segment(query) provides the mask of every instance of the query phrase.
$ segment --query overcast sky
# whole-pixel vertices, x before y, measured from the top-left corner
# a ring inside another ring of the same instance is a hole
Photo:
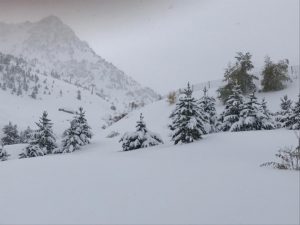
[[[159,0],[108,0],[102,1],[80,0],[58,0],[54,1],[42,0],[37,1],[29,0],[0,0],[0,21],[14,23],[28,21],[36,21],[48,15],[55,15],[61,18],[63,22],[72,28],[81,40],[87,41],[94,51],[107,60],[110,61],[126,73],[144,85],[148,86],[161,93],[184,86],[189,81],[194,83],[222,78],[224,69],[229,61],[233,61],[236,51],[250,51],[253,55],[253,60],[258,69],[263,63],[266,54],[276,61],[285,58],[290,59],[291,64],[299,64],[299,0]]]

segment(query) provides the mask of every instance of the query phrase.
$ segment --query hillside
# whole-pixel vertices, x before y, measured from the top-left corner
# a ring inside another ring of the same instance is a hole
[[[88,120],[93,129],[94,136],[91,144],[74,153],[0,162],[0,209],[1,213],[0,224],[37,224],[62,223],[75,224],[90,223],[113,224],[142,224],[146,223],[173,224],[265,224],[299,224],[299,172],[278,170],[258,167],[264,162],[275,160],[275,154],[279,148],[286,146],[295,146],[297,142],[292,131],[282,129],[270,131],[260,131],[229,133],[206,134],[203,139],[192,144],[175,146],[169,141],[168,118],[174,106],[169,106],[165,99],[148,105],[141,109],[132,112],[126,117],[105,130],[101,129],[97,121],[108,105],[99,98],[90,104],[93,99],[83,97],[81,102],[75,98],[57,99],[50,97],[44,100],[36,100],[16,96],[0,90],[1,102],[8,102],[0,106],[2,124],[8,117],[24,128],[29,121],[36,121],[43,107],[49,110],[49,116],[53,119],[55,132],[60,134],[72,116],[56,109],[62,105],[73,108],[81,103],[86,108]],[[121,133],[135,129],[136,122],[141,111],[150,130],[160,133],[166,144],[156,147],[128,152],[121,152],[120,136],[110,139],[105,137],[113,130]],[[279,110],[280,97],[287,93],[294,100],[298,93],[298,79],[289,85],[287,90],[271,93],[260,93],[259,98],[265,97],[272,111]],[[4,147],[15,159],[25,145],[13,145]],[[75,92],[72,85],[69,86],[64,82],[56,85],[66,91]],[[215,87],[209,90],[209,95],[215,95]],[[219,102],[216,110],[221,111],[223,107]],[[201,90],[195,92],[195,96],[202,96]]]
[[[154,101],[158,99],[159,95],[149,88],[145,88],[123,72],[107,61],[98,55],[90,48],[86,42],[80,40],[75,34],[71,28],[66,25],[58,18],[54,16],[50,16],[36,22],[28,22],[17,24],[12,24],[0,23],[0,52],[18,57],[22,57],[32,68],[32,70],[37,71],[41,74],[55,77],[56,78],[90,90],[102,95],[118,106],[124,108],[131,102],[136,102],[139,104],[146,104]]]

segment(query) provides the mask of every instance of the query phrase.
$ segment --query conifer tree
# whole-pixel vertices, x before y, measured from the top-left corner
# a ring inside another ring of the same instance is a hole
[[[292,104],[293,102],[289,99],[287,95],[285,95],[282,99],[281,97],[281,102],[280,106],[281,110],[278,114],[276,118],[276,121],[279,122],[280,126],[283,127],[287,127],[288,125],[288,119],[292,113]]]
[[[273,117],[271,113],[268,109],[266,100],[263,98],[259,108],[260,114],[261,112],[260,117],[261,129],[264,130],[271,130],[276,128],[276,126]]]
[[[229,96],[232,95],[232,89],[235,84],[239,85],[243,95],[253,92],[256,88],[255,84],[254,83],[254,79],[258,79],[257,77],[249,73],[254,68],[253,64],[251,60],[252,55],[248,52],[245,54],[238,52],[236,58],[235,56],[236,61],[234,66],[229,65],[225,72],[224,77],[224,81],[228,82],[225,86],[218,89],[219,94],[219,98],[225,103]]]
[[[223,112],[220,117],[220,122],[221,124],[219,129],[223,131],[227,131],[231,130],[232,125],[239,121],[241,112],[244,107],[244,98],[242,95],[242,93],[239,85],[235,84],[232,89],[232,93],[228,98],[228,99],[225,103],[225,108]]]
[[[217,132],[217,115],[215,106],[216,102],[216,101],[213,97],[209,97],[207,94],[207,90],[206,86],[203,90],[204,94],[203,97],[200,98],[199,103],[199,108],[202,109],[206,116],[205,117],[208,122],[208,125],[206,129],[207,133],[210,133]]]
[[[299,93],[298,100],[292,109],[292,111],[288,118],[288,119],[285,124],[285,127],[292,130],[300,130],[300,95]]]
[[[10,155],[6,152],[2,144],[0,144],[0,161],[6,161]]]
[[[142,114],[140,114],[140,119],[141,120],[137,121],[136,130],[135,132],[126,132],[119,141],[122,142],[122,147],[124,151],[128,151],[143,148],[145,148],[158,145],[163,143],[163,141],[159,135],[155,133],[148,130],[145,123],[143,119],[144,118]]]
[[[273,91],[282,90],[284,87],[284,82],[285,82],[289,80],[288,71],[288,67],[289,63],[288,60],[282,60],[280,61],[276,64],[271,61],[270,57],[266,57],[265,62],[265,64],[264,68],[262,72],[263,79],[262,80],[263,91],[267,92],[268,91]]]
[[[79,147],[82,146],[89,144],[92,137],[92,134],[90,126],[89,126],[85,117],[85,112],[84,112],[82,107],[80,107],[78,113],[77,111],[73,120],[72,120],[70,124],[70,128],[65,131],[63,135],[62,148],[62,153],[69,153],[77,150],[81,148]]]
[[[205,129],[205,124],[207,124],[206,116],[202,108],[199,107],[195,99],[192,95],[193,92],[188,82],[187,88],[183,92],[184,96],[180,98],[177,104],[175,109],[170,116],[172,123],[169,127],[173,133],[172,134],[172,139],[175,145],[179,143],[190,143],[197,140],[201,139],[203,135],[207,133]]]
[[[30,143],[33,137],[34,133],[34,131],[28,126],[25,131],[20,132],[20,143]]]
[[[20,137],[18,133],[17,126],[18,125],[13,125],[10,121],[9,124],[5,126],[4,125],[3,132],[4,135],[1,140],[4,146],[5,145],[10,145],[19,143],[20,139]]]
[[[54,151],[57,147],[56,142],[52,129],[52,124],[50,119],[48,119],[48,112],[44,111],[42,116],[37,124],[38,128],[35,132],[31,141],[29,145],[26,147],[24,152],[20,154],[20,158],[33,157],[41,156],[54,153]]]

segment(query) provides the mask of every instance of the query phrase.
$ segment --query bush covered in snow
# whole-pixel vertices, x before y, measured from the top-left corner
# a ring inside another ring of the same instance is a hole
[[[154,146],[161,144],[163,144],[163,141],[159,135],[155,133],[148,130],[144,121],[143,120],[143,116],[141,113],[140,118],[140,119],[141,120],[137,121],[136,129],[137,128],[136,132],[128,132],[123,135],[119,142],[121,142],[123,150],[126,151],[149,147]]]
[[[281,149],[276,155],[276,157],[280,159],[280,162],[268,162],[261,165],[262,167],[267,166],[271,166],[274,168],[278,169],[295,170],[300,170],[300,148],[298,147],[295,149],[286,147],[285,149]]]

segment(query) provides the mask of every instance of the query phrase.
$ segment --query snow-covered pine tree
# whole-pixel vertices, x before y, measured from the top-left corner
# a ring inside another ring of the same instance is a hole
[[[249,99],[248,100],[244,105],[243,109],[240,113],[239,121],[233,124],[230,130],[231,131],[235,132],[240,131],[263,130],[267,130],[274,129],[274,125],[266,104],[266,103],[264,99],[262,104],[259,104],[255,95],[255,91],[253,93],[249,95]]]
[[[158,145],[163,143],[163,141],[159,135],[155,133],[148,130],[145,123],[143,119],[143,115],[141,113],[140,115],[140,119],[141,120],[137,121],[136,130],[135,132],[126,132],[122,137],[119,142],[122,142],[122,147],[124,151],[128,151],[143,148],[145,148]]]
[[[20,143],[30,143],[33,137],[34,133],[34,131],[28,126],[25,131],[20,132]]]
[[[73,120],[72,120],[70,124],[70,128],[65,131],[63,135],[62,148],[62,153],[69,153],[78,150],[80,147],[90,143],[90,139],[92,138],[92,134],[90,126],[89,126],[85,117],[85,112],[84,112],[82,107],[80,107],[78,113],[77,111]]]
[[[264,130],[271,130],[276,128],[276,126],[272,115],[267,106],[267,102],[266,102],[265,98],[263,98],[261,103],[259,107],[260,114],[260,118],[259,118],[261,125],[261,129]]]
[[[239,85],[235,84],[232,89],[232,93],[233,94],[229,95],[228,99],[225,103],[225,108],[219,119],[221,124],[219,128],[219,129],[223,131],[227,131],[231,130],[232,125],[239,121],[241,112],[244,107],[244,98],[243,96]]]
[[[4,135],[1,140],[4,146],[5,145],[10,145],[19,143],[20,139],[20,137],[18,133],[17,126],[18,125],[13,125],[10,121],[9,124],[5,126],[4,125],[3,131],[3,135]]]
[[[10,155],[6,152],[2,144],[0,144],[0,161],[6,161]]]
[[[300,94],[299,94],[297,103],[296,101],[295,104],[295,105],[292,109],[292,111],[290,115],[291,116],[289,116],[285,126],[286,127],[289,129],[294,130],[300,130]]]
[[[232,125],[230,131],[234,132],[243,131],[257,130],[261,130],[259,122],[260,118],[259,111],[259,104],[256,97],[254,91],[253,93],[249,95],[249,99],[248,100],[243,106],[243,108],[240,113],[239,120]]]
[[[212,133],[217,132],[217,115],[215,106],[216,102],[216,101],[213,97],[209,97],[207,94],[207,90],[206,86],[203,90],[203,97],[200,98],[199,103],[199,108],[203,110],[206,116],[206,120],[208,121],[208,126],[206,126],[206,129],[207,133]]]
[[[172,134],[172,139],[175,145],[179,143],[190,143],[197,140],[201,139],[203,135],[207,133],[205,129],[205,124],[207,124],[206,116],[202,108],[199,107],[195,99],[192,95],[193,92],[191,88],[189,82],[187,88],[183,92],[184,96],[180,98],[177,104],[175,109],[170,116],[172,123],[169,127],[173,133]]]
[[[284,127],[288,126],[288,119],[292,113],[292,104],[293,102],[289,99],[287,95],[285,95],[281,100],[280,109],[281,107],[280,113],[279,111],[276,117],[276,121],[281,125],[279,126]]]
[[[35,124],[38,126],[38,129],[36,130],[30,143],[25,149],[25,151],[19,155],[21,157],[19,158],[33,157],[42,156],[48,154],[52,154],[57,147],[56,142],[52,129],[52,124],[50,119],[48,119],[48,112],[44,111],[42,116],[39,121],[39,122]]]

